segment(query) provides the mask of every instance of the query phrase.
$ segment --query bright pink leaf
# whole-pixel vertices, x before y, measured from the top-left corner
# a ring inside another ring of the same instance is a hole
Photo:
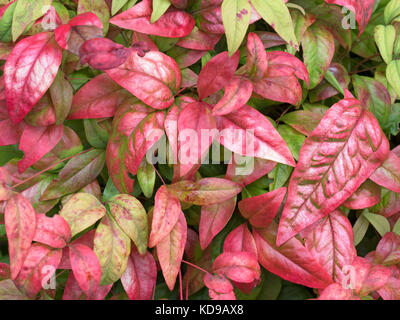
[[[181,214],[181,205],[179,200],[170,192],[168,190],[166,186],[161,186],[156,193],[155,198],[151,230],[149,238],[149,247],[151,248],[157,245],[161,241],[171,232],[178,220]]]
[[[352,290],[343,288],[340,284],[336,283],[334,283],[325,288],[322,292],[318,298],[318,300],[360,300],[360,298],[354,295]]]
[[[228,53],[229,52],[225,51],[215,56],[210,60],[207,63],[200,72],[198,80],[197,87],[200,99],[203,99],[218,91],[231,81],[233,77],[239,62],[240,54],[241,53],[237,52],[231,57],[229,57]]]
[[[347,208],[355,210],[358,210],[371,207],[379,203],[381,199],[381,188],[376,184],[370,180],[366,180],[343,204]]]
[[[70,258],[72,270],[77,281],[79,285],[82,290],[89,298],[93,296],[98,289],[101,277],[101,270],[100,263],[96,255],[93,250],[86,246],[82,244],[74,244],[69,247]]]
[[[251,283],[255,280],[260,279],[261,273],[260,267],[254,254],[247,252],[224,252],[216,258],[213,263],[212,272],[219,275],[223,275],[235,282],[246,283]]]
[[[395,265],[400,263],[400,237],[398,234],[391,232],[387,232],[382,238],[376,247],[375,258],[374,262],[378,264],[387,265]]]
[[[152,12],[152,0],[144,0],[137,4],[133,7],[113,17],[109,22],[122,28],[124,28],[146,34],[150,34],[163,37],[176,38],[184,37],[190,34],[195,24],[193,17],[189,14],[183,11],[171,7],[153,24],[150,20]]]
[[[18,288],[30,298],[34,298],[37,293],[42,289],[44,285],[48,283],[55,272],[60,262],[62,253],[62,249],[53,249],[45,245],[35,243],[30,248],[20,272],[14,282]]]
[[[204,250],[211,242],[216,235],[224,228],[230,219],[235,209],[236,205],[236,197],[232,197],[224,202],[212,205],[202,207],[199,226],[199,236],[201,248]]]
[[[314,256],[319,263],[331,276],[334,281],[341,282],[343,278],[343,268],[352,264],[353,261],[356,256],[356,250],[354,245],[353,232],[351,224],[345,215],[341,211],[337,210],[332,212],[312,229],[305,237],[305,246]]]
[[[220,131],[220,143],[230,150],[243,156],[254,157],[270,160],[286,164],[291,166],[295,166],[295,162],[287,145],[268,119],[258,111],[250,106],[244,105],[239,109],[224,116],[217,117],[217,126]]]
[[[345,98],[331,107],[327,112],[317,127],[305,141],[301,149],[298,163],[291,177],[288,190],[288,196],[280,222],[277,245],[281,245],[305,228],[327,215],[338,207],[357,190],[362,183],[377,169],[386,158],[389,151],[389,144],[376,119],[368,110],[363,110],[358,101],[347,93]]]
[[[179,272],[184,251],[186,242],[187,234],[187,225],[185,217],[182,211],[178,220],[171,232],[158,244],[156,248],[159,261],[164,278],[169,289],[172,291],[175,285],[176,279]]]
[[[53,38],[53,34],[49,32],[42,32],[19,41],[10,54],[4,67],[4,75],[7,107],[11,120],[16,123],[20,122],[40,99],[51,85],[55,78],[62,59],[62,51],[57,45]]]
[[[246,62],[247,73],[250,78],[255,80],[259,80],[263,77],[266,72],[268,67],[268,63],[267,56],[264,46],[260,38],[256,34],[251,32],[248,36],[247,45],[248,54]]]
[[[48,217],[44,214],[36,214],[36,232],[33,240],[50,246],[54,248],[62,248],[66,246],[71,238],[71,231],[69,226],[67,222],[64,218],[57,214],[52,217]]]
[[[398,193],[400,192],[400,158],[393,152],[389,152],[387,159],[383,162],[381,166],[370,176],[370,179],[376,183],[388,189]]]
[[[59,125],[54,125],[46,127],[34,127],[27,125],[24,130],[22,134],[20,142],[19,147],[24,153],[23,159],[18,162],[18,171],[21,173],[41,159],[45,155],[53,149],[58,143],[61,139],[63,135],[64,131],[63,124]]]
[[[240,211],[243,217],[249,220],[250,224],[257,228],[263,228],[268,227],[275,217],[279,209],[286,194],[287,188],[283,187],[272,191],[258,196],[247,198],[240,201],[238,205]]]
[[[255,241],[253,236],[247,227],[247,223],[244,223],[230,232],[225,239],[223,247],[223,252],[247,252],[254,255],[257,259],[258,252],[257,254],[257,249]]]
[[[254,230],[253,233],[256,243],[258,251],[258,258],[261,265],[269,271],[281,277],[286,280],[313,288],[324,288],[333,282],[330,276],[314,257],[310,251],[308,251],[298,239],[292,238],[280,247],[276,246],[277,225],[272,223],[268,228]]]
[[[105,71],[113,80],[136,96],[138,98],[150,106],[156,109],[164,109],[170,106],[174,100],[174,94],[180,89],[181,81],[181,72],[176,62],[168,56],[160,52],[152,51],[148,52],[144,57],[140,57],[135,50],[131,54],[125,63],[113,69]]]
[[[152,255],[148,252],[143,256],[138,253],[136,249],[132,249],[130,257],[128,261],[127,268],[121,278],[121,282],[130,300],[150,300],[152,296],[153,291],[156,284],[157,276],[157,268],[156,264]]]
[[[34,210],[29,201],[19,194],[16,194],[8,200],[4,212],[4,217],[6,232],[8,240],[8,246],[12,279],[15,279],[21,270],[24,260],[27,255],[35,234],[36,224],[36,215]]]
[[[213,111],[213,115],[224,115],[234,111],[240,108],[247,103],[250,98],[252,94],[253,88],[252,84],[249,80],[239,77],[234,77],[234,79],[225,86],[223,98],[214,106]]]
[[[223,294],[227,294],[233,291],[233,287],[231,283],[227,278],[222,275],[215,275],[208,273],[207,272],[204,276],[204,285],[211,290],[215,291],[216,293]]]

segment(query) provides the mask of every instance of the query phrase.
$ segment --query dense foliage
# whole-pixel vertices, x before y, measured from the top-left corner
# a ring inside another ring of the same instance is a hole
[[[397,147],[400,115],[400,25],[400,0],[133,0],[0,0],[0,299],[381,299],[400,300],[400,147]]]

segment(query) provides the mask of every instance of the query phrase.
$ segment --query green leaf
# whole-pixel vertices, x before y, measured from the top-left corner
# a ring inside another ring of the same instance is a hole
[[[299,157],[299,153],[302,146],[306,138],[305,136],[300,133],[289,126],[287,125],[281,125],[278,127],[278,131],[287,144],[295,160],[297,161]]]
[[[386,69],[386,77],[390,85],[394,90],[398,97],[399,95],[400,97],[400,60],[392,60],[388,65]]]
[[[155,23],[167,10],[170,7],[171,3],[169,0],[153,0],[153,10],[151,16],[151,23]]]
[[[388,232],[390,232],[390,225],[387,219],[383,216],[376,214],[375,214],[368,212],[363,212],[363,214],[368,221],[373,225],[376,230],[382,237]]]
[[[119,226],[123,231],[135,244],[140,254],[146,254],[148,239],[149,232],[147,215],[142,203],[132,196],[125,194],[121,194],[110,199],[108,203],[111,213]]]
[[[109,10],[107,3],[103,0],[79,0],[78,4],[77,13],[78,15],[83,13],[90,12],[94,13],[100,20],[102,22],[103,26],[104,34],[107,34],[109,26],[110,13]]]
[[[109,132],[105,129],[101,127],[96,119],[84,119],[84,125],[86,137],[88,141],[93,147],[101,149],[105,149],[107,145],[109,137]]]
[[[262,288],[258,296],[257,295],[257,300],[276,300],[278,297],[282,288],[282,279],[276,275],[262,268],[262,273],[263,283]]]
[[[342,87],[339,83],[338,81],[332,72],[328,69],[324,77],[325,80],[330,84],[338,91],[343,95],[344,95],[344,91]]]
[[[390,23],[392,20],[400,15],[400,0],[392,0],[385,6],[384,13],[384,21],[386,25],[390,24]]]
[[[109,201],[112,198],[120,193],[116,187],[114,185],[111,178],[109,178],[103,192],[102,201],[105,202]]]
[[[274,180],[270,185],[270,191],[272,191],[284,186],[286,182],[292,173],[293,167],[284,164],[278,163],[268,176]]]
[[[15,43],[18,38],[26,29],[31,23],[35,21],[39,18],[43,16],[50,8],[52,0],[34,0],[36,1],[28,0],[18,0],[16,3],[15,12],[14,10],[12,25],[12,38]]]
[[[129,1],[127,0],[113,0],[112,3],[111,14],[114,15]]]
[[[59,173],[58,179],[52,181],[42,196],[40,200],[49,200],[58,198],[62,196],[76,192],[90,183],[99,175],[103,168],[105,161],[105,151],[96,149],[77,156],[71,159]]]
[[[256,10],[261,16],[279,35],[282,38],[286,41],[292,46],[298,49],[298,43],[294,31],[293,23],[288,8],[282,0],[251,0],[252,4]]]
[[[227,40],[229,56],[231,56],[237,51],[241,44],[244,38],[247,31],[250,20],[251,14],[251,7],[248,0],[224,0],[221,7],[221,14]]]
[[[363,214],[361,214],[355,223],[353,227],[354,241],[354,245],[357,246],[363,239],[367,231],[369,225],[369,221],[365,218]]]
[[[71,236],[74,236],[92,225],[106,214],[106,209],[101,203],[94,195],[87,193],[77,193],[70,198],[65,204],[59,214],[67,221],[70,226],[71,232]]]
[[[312,89],[316,87],[323,79],[331,63],[335,50],[334,39],[330,31],[321,24],[315,23],[307,29],[302,40],[303,55],[304,61],[308,71],[310,79],[310,84],[309,88]]]
[[[379,25],[375,27],[374,34],[374,38],[380,53],[382,57],[386,64],[388,64],[391,62],[393,53],[395,39],[396,37],[396,31],[394,27],[395,26],[389,25],[387,26]]]
[[[141,163],[139,168],[137,172],[137,179],[142,191],[146,198],[150,198],[152,196],[154,188],[156,178],[156,174],[155,169],[152,164],[148,162],[146,158],[144,158]]]
[[[11,31],[14,12],[17,4],[17,2],[14,2],[7,8],[2,17],[0,20],[0,41],[5,43],[13,41],[12,40],[12,31]]]
[[[124,233],[112,217],[105,216],[97,227],[94,239],[94,247],[93,249],[99,260],[101,268],[101,285],[106,285],[111,284],[119,280],[126,269],[131,249],[131,241],[128,236]]]
[[[400,219],[398,219],[393,228],[392,232],[393,232],[400,236]]]

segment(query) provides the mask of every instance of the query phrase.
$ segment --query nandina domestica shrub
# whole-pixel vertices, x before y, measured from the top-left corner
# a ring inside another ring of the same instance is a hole
[[[400,105],[396,102],[400,95],[400,0],[107,0],[0,0],[0,57],[1,61],[0,130],[0,299],[241,299],[400,300],[400,148],[398,144]]]

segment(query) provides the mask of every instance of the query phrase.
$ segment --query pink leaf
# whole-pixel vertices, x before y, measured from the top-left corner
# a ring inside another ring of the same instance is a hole
[[[186,242],[187,234],[187,225],[185,217],[182,211],[177,222],[171,232],[158,244],[156,248],[159,261],[164,278],[169,289],[172,291],[175,285],[176,279],[179,272],[184,251]]]
[[[230,232],[225,239],[223,249],[224,252],[247,252],[254,255],[257,259],[258,252],[257,254],[257,249],[255,241],[253,236],[247,227],[247,223],[244,223]]]
[[[253,88],[252,84],[249,80],[239,77],[234,77],[232,81],[225,86],[225,90],[223,98],[214,106],[213,111],[213,115],[224,115],[234,111],[240,108],[247,103],[250,98],[252,94]]]
[[[385,265],[395,265],[400,263],[400,237],[398,234],[391,232],[387,232],[383,237],[378,244],[376,248],[375,257],[374,263]]]
[[[176,62],[168,56],[160,52],[152,51],[148,52],[144,57],[140,57],[134,50],[125,63],[113,69],[105,71],[113,80],[133,94],[145,103],[156,109],[164,109],[170,106],[174,100],[174,94],[180,89],[181,81],[181,75],[180,70]]]
[[[343,204],[347,208],[357,210],[371,207],[379,203],[381,199],[381,188],[376,184],[370,180],[366,180]]]
[[[257,228],[263,228],[268,227],[275,217],[279,209],[286,194],[287,188],[283,187],[272,191],[258,196],[247,198],[240,201],[238,205],[241,213],[243,217],[249,220],[250,224]]]
[[[348,90],[345,98],[331,107],[327,112],[317,127],[305,141],[300,151],[300,157],[289,184],[287,201],[284,208],[280,222],[277,245],[280,245],[310,225],[327,215],[338,207],[357,190],[362,183],[377,169],[386,158],[389,151],[389,143],[372,113],[362,108],[357,100],[350,96]]]
[[[69,225],[65,219],[56,213],[51,219],[44,214],[36,214],[36,232],[33,240],[50,246],[54,248],[62,248],[67,245],[71,238],[71,231]]]
[[[179,200],[171,193],[168,190],[165,186],[161,186],[157,191],[155,198],[151,230],[149,238],[149,247],[151,248],[155,246],[167,236],[172,230],[176,224],[181,214],[181,205]]]
[[[268,228],[254,230],[253,233],[256,243],[258,251],[258,258],[261,265],[269,271],[289,281],[313,288],[324,288],[331,284],[332,280],[330,276],[314,257],[303,245],[298,239],[292,238],[280,247],[276,246],[277,225],[272,223]]]
[[[250,106],[244,105],[239,109],[231,113],[224,116],[217,117],[217,126],[220,131],[220,143],[230,150],[241,155],[251,157],[256,157],[286,164],[291,166],[295,166],[295,162],[287,145],[268,119],[261,113]]]
[[[199,236],[201,248],[204,250],[211,242],[216,235],[224,228],[230,219],[235,209],[236,205],[236,197],[232,197],[224,202],[212,205],[202,207],[199,226]]]
[[[190,34],[195,24],[193,17],[189,14],[183,11],[170,7],[155,23],[151,23],[152,6],[150,0],[144,0],[133,7],[117,15],[110,19],[110,23],[126,29],[136,31],[141,33],[150,34],[163,37],[176,38],[184,37]]]
[[[218,91],[223,88],[226,84],[230,82],[233,77],[239,62],[240,55],[238,51],[231,57],[229,57],[228,52],[225,51],[215,56],[210,60],[207,63],[200,72],[197,85],[198,87],[199,98],[203,99]]]
[[[93,250],[86,246],[82,244],[74,244],[69,247],[71,266],[75,277],[79,285],[82,290],[89,298],[93,296],[98,289],[101,277],[101,269],[99,261],[96,255]]]
[[[16,194],[8,200],[4,213],[4,218],[8,242],[8,246],[12,279],[15,279],[19,273],[23,264],[24,260],[28,253],[32,241],[35,234],[36,224],[36,219],[35,212],[29,201],[19,194]]]
[[[388,189],[398,193],[400,192],[400,158],[393,152],[389,152],[387,159],[383,162],[381,166],[370,176],[370,179],[376,183]]]
[[[53,149],[58,143],[61,139],[63,135],[64,131],[63,124],[59,125],[54,125],[46,127],[34,127],[27,125],[24,130],[22,134],[20,142],[19,147],[24,153],[23,159],[18,162],[18,171],[21,173],[41,159],[45,155]]]
[[[266,72],[268,67],[268,63],[267,56],[264,46],[260,38],[254,33],[249,33],[247,42],[247,46],[248,54],[246,62],[247,73],[249,77],[255,80],[259,80],[263,77]]]
[[[129,258],[126,271],[124,273],[121,278],[121,282],[130,300],[150,300],[152,296],[153,290],[156,284],[157,276],[157,268],[156,264],[152,255],[148,252],[143,256],[138,253],[137,250],[133,249]]]
[[[4,67],[4,73],[7,107],[12,122],[19,123],[40,99],[51,85],[55,78],[62,59],[62,52],[54,40],[52,32],[42,32],[19,41],[10,54]]]
[[[336,282],[341,282],[343,278],[343,268],[346,266],[351,265],[356,255],[356,250],[354,245],[353,232],[351,224],[345,215],[341,211],[337,210],[332,212],[312,229],[305,237],[305,246],[314,256],[319,263],[331,276]]]

